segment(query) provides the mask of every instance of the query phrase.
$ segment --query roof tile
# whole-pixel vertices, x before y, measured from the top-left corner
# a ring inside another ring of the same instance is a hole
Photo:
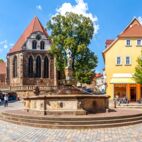
[[[46,31],[39,20],[38,17],[34,17],[34,18],[29,25],[25,30],[24,32],[13,47],[14,48],[11,48],[9,53],[18,52],[16,51],[21,51],[22,50],[22,46],[23,46],[27,39],[32,33],[37,32],[42,32],[47,38],[48,36],[48,35]]]
[[[132,38],[137,37],[142,37],[142,26],[138,20],[136,19],[134,19],[128,26],[119,36],[120,37],[124,37],[128,38],[131,37],[129,38],[134,37]]]

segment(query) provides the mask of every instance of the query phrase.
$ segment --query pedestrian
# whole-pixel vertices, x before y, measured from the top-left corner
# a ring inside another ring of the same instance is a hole
[[[2,103],[2,99],[0,97],[0,105]]]
[[[5,93],[4,100],[4,106],[7,107],[8,105],[8,97]]]

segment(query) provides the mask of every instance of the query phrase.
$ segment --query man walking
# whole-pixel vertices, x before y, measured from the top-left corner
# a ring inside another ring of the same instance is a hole
[[[5,93],[4,100],[4,106],[7,107],[8,105],[8,97]]]

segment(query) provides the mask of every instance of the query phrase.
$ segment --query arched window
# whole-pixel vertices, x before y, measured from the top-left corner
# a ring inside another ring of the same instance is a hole
[[[14,78],[18,76],[17,71],[17,57],[15,56],[13,60],[13,76]]]
[[[40,49],[43,50],[44,50],[45,46],[45,42],[43,41],[41,41],[40,44]]]
[[[28,60],[28,77],[33,77],[33,59],[31,55]]]
[[[37,49],[37,43],[35,39],[32,43],[32,49]]]
[[[49,78],[49,62],[48,57],[45,57],[44,62],[44,78]]]
[[[36,77],[40,78],[41,76],[41,59],[39,55],[36,60]]]

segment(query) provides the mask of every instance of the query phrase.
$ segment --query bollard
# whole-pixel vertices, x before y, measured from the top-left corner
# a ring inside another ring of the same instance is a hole
[[[114,108],[116,108],[116,98],[114,98]]]

